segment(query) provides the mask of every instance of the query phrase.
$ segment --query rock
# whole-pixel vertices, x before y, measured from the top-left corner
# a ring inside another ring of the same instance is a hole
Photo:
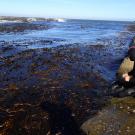
[[[130,97],[126,98],[120,98],[122,99],[115,98],[111,100],[111,104],[107,107],[105,108],[101,111],[94,117],[90,119],[83,123],[81,127],[84,132],[88,135],[124,135],[134,135],[135,133],[135,116],[132,112],[134,111],[135,107],[135,99]]]
[[[8,89],[12,91],[14,91],[18,89],[16,84],[12,83],[13,84],[9,84],[9,88]]]
[[[134,32],[135,30],[135,24],[133,24],[129,26],[128,29],[129,31]]]

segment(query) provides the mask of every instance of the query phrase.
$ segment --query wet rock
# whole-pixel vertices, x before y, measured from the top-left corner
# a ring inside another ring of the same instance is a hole
[[[4,52],[9,51],[13,49],[13,46],[6,46],[8,47],[3,47],[2,50]]]
[[[133,110],[135,109],[135,99],[131,97],[127,97],[129,98],[124,98],[118,99],[120,98],[115,98],[111,100],[111,104],[109,105],[97,114],[97,115],[83,123],[82,128],[84,132],[88,135],[108,135],[113,134],[124,135],[128,134],[131,135],[135,134],[135,114],[133,114]]]
[[[4,33],[2,32],[6,33],[15,32],[13,33],[19,32],[23,32],[27,30],[27,31],[30,30],[44,30],[42,29],[46,30],[44,29],[49,29],[49,26],[47,25],[42,25],[31,23],[25,23],[21,22],[23,23],[19,23],[7,24],[9,23],[5,24],[0,24],[0,33]]]
[[[6,119],[8,115],[9,114],[5,111],[3,109],[2,111],[0,107],[0,128],[2,128],[3,124],[2,126],[3,123]]]
[[[128,26],[128,30],[132,32],[135,32],[135,24],[131,24],[133,25]]]
[[[9,84],[8,88],[10,91],[14,91],[18,89],[17,85],[13,83]]]
[[[5,107],[9,114],[3,121],[5,125],[0,133],[15,134],[39,134],[43,135],[44,134],[51,133],[49,121],[53,122],[52,121],[50,116],[49,118],[48,110],[41,110],[40,103],[44,101],[48,101],[53,106],[54,113],[56,110],[55,116],[62,116],[62,120],[64,111],[62,111],[67,109],[61,106],[61,103],[72,111],[70,118],[74,117],[74,122],[79,126],[86,120],[94,115],[104,106],[106,101],[106,97],[104,97],[104,92],[107,92],[108,81],[104,75],[110,74],[111,70],[108,65],[112,60],[111,52],[108,47],[104,46],[100,44],[90,46],[90,45],[84,47],[79,44],[71,44],[68,46],[62,46],[57,48],[45,49],[32,49],[21,51],[21,52],[7,57],[0,69],[2,73],[0,80],[1,89],[0,98],[0,104]],[[14,41],[9,44],[34,44],[34,42],[38,44],[52,44],[52,40],[43,40],[40,42],[41,39],[36,39],[34,40]],[[56,133],[64,132],[62,122],[57,120],[54,124],[60,123],[59,128],[61,130]],[[51,129],[55,129],[54,125]]]

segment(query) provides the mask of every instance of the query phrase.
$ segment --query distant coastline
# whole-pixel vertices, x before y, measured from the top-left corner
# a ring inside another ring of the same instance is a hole
[[[8,16],[0,16],[0,23],[8,23],[13,22],[14,23],[15,22],[17,23],[21,22],[19,23],[24,22],[22,23],[26,22],[30,22],[41,21],[45,21],[49,22],[52,21],[59,22],[63,22],[66,20],[62,18],[47,18],[33,17],[22,17]]]
[[[67,20],[80,20],[84,21],[82,20],[95,21],[101,21],[110,22],[108,21],[117,22],[133,22],[134,24],[135,21],[127,20],[112,20],[98,19],[86,19],[72,18],[53,18],[39,17],[26,17],[12,16],[0,16],[0,23],[8,23],[12,22],[10,23],[14,22],[12,23],[30,22],[40,21],[53,22],[51,21],[60,22],[65,22]]]

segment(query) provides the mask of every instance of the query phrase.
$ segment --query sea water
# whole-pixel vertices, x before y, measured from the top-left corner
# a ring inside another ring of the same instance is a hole
[[[19,44],[20,48],[24,46],[26,42],[27,46],[28,44],[27,48],[34,48],[34,49],[38,48],[55,47],[62,45],[65,45],[78,43],[84,45],[91,44],[95,44],[98,42],[103,40],[104,39],[114,39],[119,36],[120,33],[128,32],[126,27],[133,23],[131,22],[112,21],[108,21],[88,20],[68,20],[61,22],[33,22],[33,23],[45,25],[49,25],[50,26],[49,29],[45,30],[46,29],[38,30],[27,30],[23,32],[19,32],[13,33],[15,32],[5,33],[1,33],[0,36],[0,41],[13,41]],[[36,42],[35,43],[33,42],[38,40],[38,41],[43,40],[49,40],[53,42],[50,44],[42,44],[44,43],[39,44]],[[29,42],[32,41],[32,42],[30,45]],[[12,25],[12,24],[13,23],[9,24]]]

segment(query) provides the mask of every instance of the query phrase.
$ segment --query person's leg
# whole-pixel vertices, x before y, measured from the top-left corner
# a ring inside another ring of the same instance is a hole
[[[124,84],[124,80],[121,78],[120,78],[111,84],[111,88],[109,88],[110,90],[110,94],[113,96],[118,96],[119,93],[125,90],[125,88],[123,84]]]
[[[116,84],[114,88],[114,85],[112,88],[114,89],[111,89],[111,94],[112,96],[121,97],[131,96],[135,96],[135,78],[133,78],[128,82],[127,82],[121,79],[122,80],[117,82],[118,86]]]

